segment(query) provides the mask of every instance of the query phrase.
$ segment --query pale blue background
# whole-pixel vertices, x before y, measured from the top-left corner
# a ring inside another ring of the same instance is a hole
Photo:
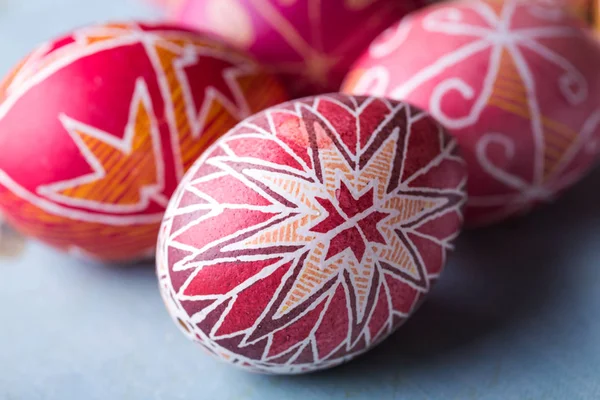
[[[455,256],[429,302],[402,330],[373,352],[348,365],[328,372],[299,377],[267,377],[248,374],[211,359],[184,338],[168,317],[158,293],[152,265],[122,268],[78,263],[37,244],[30,244],[25,255],[17,260],[0,260],[0,400],[100,400],[141,399],[247,400],[394,399],[557,400],[600,399],[600,172],[595,173],[560,201],[515,224],[463,236]],[[35,44],[61,32],[89,22],[132,17],[151,17],[157,13],[133,1],[113,0],[0,0],[0,69],[2,74]]]

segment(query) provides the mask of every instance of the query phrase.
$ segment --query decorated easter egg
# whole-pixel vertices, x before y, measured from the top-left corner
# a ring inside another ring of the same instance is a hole
[[[12,225],[21,231],[63,250],[102,260],[133,260],[153,254],[161,219],[169,199],[184,173],[208,145],[245,117],[257,111],[285,100],[282,86],[247,56],[203,35],[169,26],[152,26],[132,23],[90,26],[43,45],[28,56],[6,79],[0,91],[0,207]]]
[[[163,296],[169,310],[185,334],[215,356],[250,370],[271,373],[301,373],[336,366],[371,348],[398,328],[423,300],[438,277],[462,224],[462,209],[466,196],[466,171],[463,159],[458,155],[456,143],[426,113],[404,103],[371,97],[356,97],[334,94],[306,98],[276,106],[243,121],[205,152],[187,174],[170,203],[162,225],[157,252],[157,271]]]
[[[490,224],[527,211],[535,204],[550,200],[585,174],[593,164],[598,152],[600,113],[600,76],[597,71],[600,60],[599,46],[581,26],[564,8],[547,1],[495,1],[469,0],[432,6],[392,27],[376,40],[352,71],[344,85],[344,91],[357,94],[383,95],[408,101],[427,110],[450,131],[457,140],[468,165],[469,178],[466,223],[472,227]]]
[[[415,0],[329,0],[325,1],[315,0],[183,0],[171,8],[171,14],[176,22],[217,34],[238,46],[247,50],[280,76],[293,96],[298,96],[338,91],[343,78],[352,64],[376,36],[415,7]]]

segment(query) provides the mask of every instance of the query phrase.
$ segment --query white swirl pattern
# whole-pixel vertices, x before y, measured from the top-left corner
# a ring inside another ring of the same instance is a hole
[[[499,76],[504,52],[509,55],[523,84],[527,99],[526,112],[534,145],[531,178],[516,175],[505,166],[496,165],[489,156],[489,145],[501,146],[506,156],[515,157],[515,143],[508,135],[496,132],[478,133],[478,139],[472,150],[482,170],[490,177],[516,192],[507,197],[479,193],[471,198],[469,206],[473,208],[482,205],[501,208],[500,214],[489,218],[497,220],[514,213],[515,209],[529,201],[547,200],[558,190],[567,187],[573,180],[573,176],[565,176],[568,167],[581,151],[592,149],[598,150],[598,146],[586,146],[594,135],[598,133],[598,122],[587,135],[588,140],[577,140],[566,149],[557,168],[548,173],[545,169],[545,151],[548,144],[544,129],[547,117],[552,117],[554,111],[542,109],[539,88],[539,63],[548,63],[541,70],[543,74],[550,69],[554,72],[547,76],[548,85],[555,85],[557,93],[561,94],[564,102],[574,108],[590,104],[590,83],[575,62],[562,54],[564,42],[554,48],[547,43],[552,40],[558,41],[582,36],[580,31],[566,22],[566,13],[552,2],[540,0],[506,0],[499,14],[493,7],[494,2],[477,0],[469,3],[460,2],[453,6],[442,5],[420,18],[413,18],[409,24],[399,24],[395,35],[387,34],[384,41],[379,40],[371,46],[369,54],[375,59],[372,63],[385,63],[376,59],[395,52],[406,54],[402,46],[411,40],[411,31],[417,29],[430,33],[471,39],[388,87],[386,93],[395,99],[410,100],[414,93],[434,81],[436,86],[431,90],[428,104],[430,113],[448,128],[456,130],[470,127],[477,123],[494,94],[494,84]],[[383,65],[376,65],[366,71],[355,85],[358,93],[373,93],[367,88],[376,88],[376,94],[382,94],[382,87],[390,77],[395,78],[393,72],[383,73]],[[487,57],[480,90],[452,71],[473,60],[475,56],[480,66],[482,57]],[[538,20],[533,26],[523,26],[522,22],[512,24],[518,12],[526,12]],[[574,126],[573,130],[580,131],[582,126]],[[457,109],[462,110],[462,115],[456,116]],[[463,107],[457,107],[457,102],[463,103]],[[452,102],[446,97],[452,94]],[[490,221],[478,221],[478,225]]]

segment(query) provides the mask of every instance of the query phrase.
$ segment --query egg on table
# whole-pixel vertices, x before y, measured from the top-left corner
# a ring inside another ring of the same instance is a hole
[[[71,253],[106,261],[129,261],[146,257],[154,252],[160,222],[170,197],[184,173],[208,145],[248,115],[287,99],[283,87],[246,55],[204,35],[171,26],[126,23],[89,26],[41,46],[27,57],[5,80],[0,91],[0,205],[11,225],[24,233]]]
[[[338,91],[344,76],[352,64],[378,34],[415,8],[417,0],[291,0],[182,0],[173,5],[169,13],[174,21],[209,32],[217,34],[249,52],[283,79],[292,95],[296,97],[326,92]]]
[[[244,120],[207,150],[188,172],[170,202],[161,229],[157,251],[157,272],[167,309],[185,334],[215,356],[256,372],[290,374],[307,372],[337,366],[374,346],[400,326],[420,304],[439,275],[462,224],[462,209],[466,199],[466,168],[453,139],[424,112],[398,101],[333,94],[307,98],[278,105]]]
[[[348,93],[386,96],[407,101],[429,111],[457,140],[468,165],[469,179],[466,224],[473,227],[491,224],[528,211],[536,204],[550,200],[577,181],[593,166],[598,154],[600,134],[600,46],[568,11],[555,3],[539,0],[526,1],[510,0],[503,1],[465,0],[432,6],[393,26],[374,42],[349,75],[342,89]]]

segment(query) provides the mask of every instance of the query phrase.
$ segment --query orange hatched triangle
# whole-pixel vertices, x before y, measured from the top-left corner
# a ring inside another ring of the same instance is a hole
[[[388,140],[386,144],[377,152],[358,176],[357,189],[360,193],[364,190],[366,186],[373,182],[378,182],[377,189],[377,198],[383,198],[390,179],[390,171],[392,170],[397,140]]]
[[[84,146],[91,154],[101,167],[104,176],[94,181],[73,185],[57,192],[61,195],[71,198],[116,205],[135,205],[140,203],[142,188],[157,184],[156,167],[157,162],[154,151],[150,115],[142,100],[137,103],[135,115],[133,119],[133,137],[130,151],[124,151],[88,132],[83,129],[74,129],[73,133],[81,139],[77,146]]]
[[[135,32],[139,32],[139,28],[137,26],[129,24],[112,23],[110,24],[105,24],[98,27],[83,30],[81,34],[88,44],[110,40],[125,36],[128,36]]]
[[[325,246],[323,242],[318,242],[315,247],[308,256],[300,273],[296,279],[292,288],[283,302],[276,316],[280,316],[299,305],[317,291],[338,273],[343,267],[343,260],[339,258],[337,262],[325,262]]]
[[[194,34],[190,34],[183,32],[174,32],[171,34],[165,35],[169,38],[164,40],[170,44],[175,45],[183,49],[185,47],[190,45],[190,44],[198,47],[211,49],[224,50],[224,46],[217,42],[209,40],[204,39],[201,35]]]
[[[119,37],[123,35],[121,34],[105,34],[103,35],[86,35],[86,41],[89,45],[90,44],[101,42],[114,39]]]
[[[191,130],[185,135],[180,136],[181,143],[181,148],[186,150],[181,153],[185,170],[189,169],[199,156],[204,151],[221,136],[235,126],[240,121],[230,111],[216,100],[212,104],[212,105],[206,117],[204,127],[199,138],[194,138],[192,134]]]
[[[359,316],[363,315],[365,310],[370,288],[369,288],[375,268],[375,264],[372,257],[368,255],[362,263],[357,263],[356,259],[349,258],[343,261],[346,265],[346,269],[349,271],[354,287]]]
[[[513,58],[507,50],[504,50],[501,60],[501,66],[494,85],[493,95],[490,97],[489,104],[502,109],[507,112],[514,114],[531,121],[531,114],[529,108],[529,96],[524,82],[519,73]],[[552,119],[542,115],[541,118],[544,131],[544,164],[543,177],[545,181],[553,174],[570,147],[575,144],[577,137],[577,132],[565,125]]]
[[[372,249],[378,254],[379,259],[398,268],[405,273],[417,279],[419,278],[419,271],[415,261],[395,231],[396,227],[401,225],[406,222],[417,219],[421,216],[425,215],[436,209],[442,207],[447,200],[442,198],[438,199],[428,199],[412,198],[408,197],[395,197],[389,200],[383,208],[387,210],[398,210],[396,214],[391,218],[385,220],[381,227],[381,231],[386,239],[387,246],[376,246]]]
[[[195,108],[188,103],[184,96],[184,87],[187,83],[181,82],[175,69],[174,62],[182,57],[182,53],[173,49],[159,45],[155,46],[170,92],[170,98],[173,108],[176,127],[179,138],[180,155],[184,170],[189,169],[203,151],[224,133],[240,121],[225,107],[217,100],[213,101],[208,112],[205,117],[200,137],[194,137],[191,125],[187,111],[187,107]]]
[[[384,226],[389,226],[391,227],[400,225],[410,220],[426,214],[437,208],[443,206],[448,200],[443,198],[437,199],[431,199],[413,198],[406,196],[408,197],[393,197],[385,204],[384,209],[389,210],[398,210],[396,214],[391,218],[387,219]]]
[[[486,3],[495,13],[499,18],[502,15],[502,11],[505,4],[505,0],[487,0]]]
[[[137,28],[133,25],[129,23],[107,23],[101,26],[104,28],[126,30],[131,32],[132,31],[137,30]]]

